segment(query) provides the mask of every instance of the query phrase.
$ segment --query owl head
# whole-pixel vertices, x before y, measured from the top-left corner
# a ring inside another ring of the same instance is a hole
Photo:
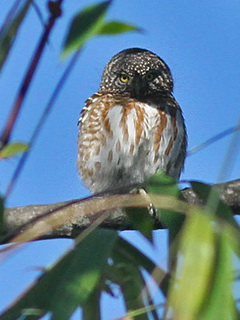
[[[113,57],[108,63],[105,68],[102,75],[100,87],[100,92],[105,92],[121,94],[126,94],[133,98],[139,99],[147,97],[153,93],[160,92],[171,92],[173,89],[173,82],[170,69],[162,59],[152,52],[145,49],[135,48],[131,48],[122,51],[115,55]]]

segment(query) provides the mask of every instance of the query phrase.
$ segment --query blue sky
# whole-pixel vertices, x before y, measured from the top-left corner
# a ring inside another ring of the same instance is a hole
[[[7,206],[52,203],[86,196],[90,193],[82,185],[77,173],[76,165],[77,141],[77,121],[85,100],[97,90],[104,65],[114,54],[123,49],[131,47],[140,47],[150,49],[164,59],[171,69],[175,83],[174,96],[182,107],[188,132],[190,149],[223,130],[236,125],[240,117],[240,2],[236,0],[225,1],[221,0],[184,1],[172,0],[131,0],[127,1],[115,0],[108,13],[107,20],[118,20],[134,24],[144,29],[143,33],[131,33],[118,36],[101,36],[90,41],[84,49],[76,66],[59,97],[47,121],[16,186],[7,201]],[[63,15],[56,24],[43,58],[40,64],[14,131],[13,140],[27,142],[55,86],[67,63],[60,60],[60,52],[64,37],[71,18],[76,12],[93,1],[64,0]],[[73,244],[70,240],[50,240],[27,245],[0,265],[0,288],[5,292],[0,294],[0,311],[9,304],[38,274],[33,267],[46,266]],[[1,74],[0,83],[1,128],[8,115],[17,90],[42,29],[34,11],[31,9],[20,31],[14,48]],[[198,180],[214,183],[219,181],[220,172],[223,172],[222,181],[239,178],[240,166],[240,156],[228,152],[232,136],[228,136],[187,159],[182,177],[185,180]],[[157,248],[154,252],[144,243],[145,250],[164,267],[166,256],[166,231],[155,231]],[[0,163],[0,191],[4,192],[17,162],[17,158]],[[113,300],[111,314],[106,306],[104,310],[104,320],[112,319],[123,314],[118,302]],[[143,246],[143,240],[135,232],[126,232],[121,233],[136,245]],[[2,22],[12,2],[0,4],[0,21]],[[46,17],[45,1],[38,1],[42,12]],[[227,156],[230,166],[222,166]]]

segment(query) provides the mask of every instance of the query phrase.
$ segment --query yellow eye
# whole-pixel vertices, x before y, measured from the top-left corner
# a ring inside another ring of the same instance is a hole
[[[147,73],[145,77],[147,81],[152,81],[154,77],[153,73],[149,73],[151,72]]]
[[[123,73],[120,77],[120,81],[123,83],[127,83],[129,80],[129,76],[128,76],[124,74]]]

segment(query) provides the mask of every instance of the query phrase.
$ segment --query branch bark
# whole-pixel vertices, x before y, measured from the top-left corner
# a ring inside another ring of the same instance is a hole
[[[55,212],[55,222],[48,226],[44,235],[35,238],[47,239],[56,238],[74,238],[83,230],[94,224],[99,225],[104,228],[108,228],[120,230],[132,229],[128,221],[125,209],[121,208],[116,209],[117,204],[124,203],[124,195],[116,195],[110,199],[102,197],[91,197],[87,199],[89,201],[79,200],[75,200],[45,205],[33,205],[9,208],[5,210],[4,215],[5,224],[3,232],[0,235],[3,238],[2,243],[9,241],[15,236],[21,234],[27,227],[31,228],[35,222],[42,224],[46,224],[43,218],[49,217]],[[234,215],[240,215],[240,179],[217,185],[221,187],[221,200],[230,207]],[[192,189],[188,188],[181,191],[186,203],[201,205],[202,203],[201,199],[194,193]],[[154,228],[158,229],[163,227],[157,220]],[[113,204],[111,209],[107,211],[102,211],[105,207],[111,208],[111,203]],[[144,203],[143,201],[141,205],[146,205],[146,198]]]

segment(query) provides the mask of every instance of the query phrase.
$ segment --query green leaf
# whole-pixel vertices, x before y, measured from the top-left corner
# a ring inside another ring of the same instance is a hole
[[[39,279],[23,296],[1,315],[1,320],[15,319],[21,316],[23,309],[33,308],[43,310],[47,313],[48,311],[52,313],[52,320],[63,320],[67,319],[79,305],[83,305],[94,290],[98,284],[103,270],[108,263],[108,259],[111,254],[117,239],[117,231],[97,229],[78,244],[55,265],[39,278]]]
[[[150,215],[149,210],[148,208],[126,208],[126,212],[134,229],[136,229],[140,231],[148,240],[152,241],[153,220]]]
[[[45,311],[43,310],[30,308],[28,309],[23,309],[22,311],[22,315],[16,320],[22,320],[37,319],[41,318],[45,313]]]
[[[166,296],[168,289],[170,279],[169,274],[164,271],[159,267],[150,259],[144,254],[139,250],[127,241],[121,238],[118,238],[114,253],[116,254],[120,251],[123,256],[125,255],[126,259],[129,259],[130,263],[135,265],[139,268],[144,269],[151,275],[157,284],[161,289],[164,295]]]
[[[176,271],[175,279],[172,283],[170,291],[169,305],[173,308],[174,318],[178,319],[191,320],[196,319],[208,291],[208,286],[211,281],[212,276],[215,266],[215,241],[214,226],[211,219],[205,215],[194,211],[191,216],[188,216],[180,237],[179,262]]]
[[[149,194],[169,195],[180,199],[180,191],[174,179],[166,175],[162,171],[158,171],[152,178],[150,178],[147,184],[146,189]],[[162,225],[169,229],[169,233],[170,245],[174,239],[181,229],[183,223],[185,218],[184,216],[171,210],[166,210],[162,209],[157,211],[159,216],[159,219]]]
[[[193,191],[198,195],[199,195],[204,202],[207,202],[210,193],[212,189],[212,186],[209,184],[204,183],[199,181],[195,181],[194,180],[190,181]]]
[[[123,295],[127,311],[135,310],[137,309],[141,309],[145,307],[145,301],[144,297],[143,290],[146,285],[145,281],[143,281],[140,270],[132,267],[132,266],[127,263],[123,264],[120,258],[119,263],[119,278],[121,278],[120,285],[123,289]],[[140,314],[138,317],[139,320],[145,320],[147,319],[145,314]]]
[[[0,159],[3,158],[8,158],[14,156],[15,156],[20,153],[28,151],[29,147],[29,145],[22,143],[17,142],[15,143],[10,143],[5,146],[0,152]]]
[[[146,284],[143,278],[142,278],[140,269],[136,265],[132,263],[132,259],[125,255],[122,250],[117,250],[120,248],[116,245],[115,250],[113,257],[114,267],[115,265],[114,272],[115,276],[118,283],[122,289],[123,296],[127,311],[145,308],[145,302],[146,300],[144,296],[144,288]],[[146,320],[146,314],[140,314],[138,318],[140,320]]]
[[[101,284],[98,284],[100,285],[96,286],[92,293],[90,294],[88,298],[82,306],[83,319],[100,319],[101,317],[100,307],[101,295],[102,291]]]
[[[87,7],[81,11],[74,17],[72,21],[65,40],[62,55],[64,57],[78,50],[93,36],[98,34],[102,27],[104,23],[104,19],[106,12],[108,8],[112,1],[106,1],[99,4],[92,5]]]
[[[173,196],[179,199],[180,195],[180,191],[176,182],[174,179],[166,175],[161,171],[158,171],[147,183],[146,189],[149,194],[154,193],[152,194],[165,195]],[[169,210],[165,210],[161,209],[159,212],[159,218],[161,222],[165,227],[169,228],[170,232],[175,230],[176,227],[182,219],[181,215]]]
[[[32,1],[33,0],[27,0],[15,14],[11,19],[7,18],[2,28],[0,35],[0,70],[1,70],[4,63],[14,42],[16,37],[19,30],[19,28],[24,19],[27,12]]]
[[[215,267],[212,279],[212,285],[210,293],[206,300],[204,304],[204,310],[202,313],[200,318],[206,320],[218,319],[219,320],[233,319],[238,319],[237,314],[237,307],[235,304],[233,297],[233,251],[235,251],[233,247],[236,242],[230,229],[231,228],[223,228],[219,234],[217,250],[216,251],[217,258],[215,263]]]
[[[170,195],[176,195],[179,191],[179,190],[176,184],[176,180],[171,177],[166,175],[163,171],[159,170],[158,170],[155,175],[148,180],[146,184],[146,188],[148,192],[149,193],[158,194],[163,195],[161,194]]]
[[[153,300],[156,294],[156,290],[153,297],[151,288],[148,288],[149,284],[149,279],[151,277],[161,289],[167,275],[164,271],[163,271],[154,263],[136,248],[125,240],[121,238],[119,238],[115,246],[112,257],[112,263],[108,272],[111,276],[110,281],[119,285],[122,290],[126,308],[129,312],[123,317],[135,318],[144,320],[149,319],[158,319],[157,313],[154,311],[160,306],[154,305]],[[143,273],[143,270],[148,272],[149,274]]]
[[[119,34],[131,31],[141,31],[141,29],[133,25],[124,23],[117,21],[111,21],[106,23],[102,26],[102,27],[98,32],[99,35],[110,35]]]
[[[220,198],[221,185],[217,185],[213,186],[208,184],[197,181],[190,181],[193,190],[199,197],[207,206],[207,211],[211,214],[215,214],[214,213],[220,218],[227,222],[231,225],[238,229],[239,229],[238,223],[236,221],[233,216],[233,214],[231,210]]]

